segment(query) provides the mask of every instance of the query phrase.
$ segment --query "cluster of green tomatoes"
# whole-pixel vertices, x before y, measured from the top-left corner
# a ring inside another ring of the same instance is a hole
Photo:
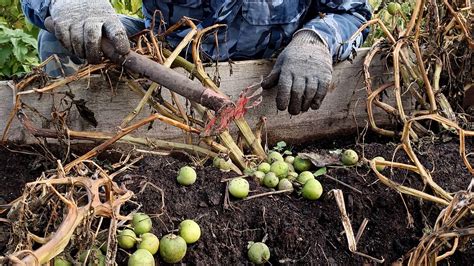
[[[124,249],[128,250],[137,248],[129,258],[128,263],[129,266],[151,266],[155,265],[155,261],[153,255],[158,252],[163,260],[168,263],[176,263],[182,260],[186,254],[187,248],[187,244],[192,244],[198,241],[201,235],[201,230],[198,224],[192,220],[185,220],[180,223],[178,236],[172,233],[165,235],[160,239],[151,232],[152,226],[152,221],[148,215],[141,213],[137,213],[133,215],[131,227],[121,231],[117,237],[119,246]]]

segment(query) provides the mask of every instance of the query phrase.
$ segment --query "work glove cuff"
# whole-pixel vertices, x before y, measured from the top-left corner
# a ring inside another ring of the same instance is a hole
[[[303,29],[298,31],[293,35],[293,38],[290,44],[291,45],[307,45],[324,46],[327,50],[327,46],[321,38],[315,31],[307,29]]]

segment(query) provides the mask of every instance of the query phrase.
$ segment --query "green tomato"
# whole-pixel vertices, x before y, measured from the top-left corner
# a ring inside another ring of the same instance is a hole
[[[249,184],[247,180],[243,178],[235,178],[237,179],[232,179],[229,184],[228,189],[229,193],[236,198],[244,198],[248,196],[249,190]]]
[[[187,245],[185,240],[180,236],[178,236],[173,234],[169,234],[164,236],[161,240],[159,249],[160,255],[165,262],[170,263],[176,263],[182,260],[186,253],[187,249]]]
[[[251,176],[257,171],[253,168],[247,167],[245,168],[244,169],[243,174],[249,176]]]
[[[269,188],[273,188],[277,186],[279,182],[279,178],[272,172],[270,172],[266,174],[263,180],[263,184],[267,187]]]
[[[81,266],[83,264],[87,255],[87,262],[87,266],[105,266],[105,262],[106,258],[105,257],[100,250],[96,247],[92,247],[90,250],[88,257],[87,254],[88,252],[87,250],[83,252],[79,255],[79,261],[81,262]]]
[[[380,172],[384,170],[385,169],[385,165],[376,165],[376,170]],[[376,157],[371,160],[378,161],[383,161],[384,163],[385,159],[383,157],[379,156]]]
[[[293,172],[290,171],[288,174],[288,176],[286,178],[291,181],[296,180],[299,175],[297,174],[299,173]]]
[[[293,164],[295,159],[295,157],[293,156],[289,156],[285,157],[284,161],[290,164]]]
[[[307,159],[304,159],[298,156],[296,156],[294,160],[293,166],[297,172],[301,172],[310,170],[312,165],[311,161]]]
[[[286,162],[282,161],[275,161],[277,162],[272,163],[270,171],[274,173],[279,179],[284,178],[288,175],[289,169],[288,165]]]
[[[312,200],[316,200],[319,199],[323,192],[323,189],[321,184],[318,180],[314,179],[309,179],[304,185],[302,191],[302,196],[306,199]]]
[[[117,238],[118,240],[118,244],[121,248],[128,249],[132,248],[135,245],[136,241],[136,235],[134,231],[129,229],[123,229],[119,234]]]
[[[287,163],[286,163],[288,166],[288,172],[295,172],[295,170],[293,164]]]
[[[248,251],[248,255],[249,259],[252,263],[259,264],[263,264],[267,262],[270,258],[270,252],[268,246],[264,243],[260,242],[256,242],[251,245]]]
[[[135,213],[133,216],[132,221],[132,225],[136,234],[139,235],[150,232],[152,228],[152,223],[151,218],[147,215],[143,213]]]
[[[293,190],[293,184],[288,179],[284,178],[280,180],[278,186],[278,190]]]
[[[197,178],[197,175],[194,169],[188,166],[183,166],[179,171],[177,178],[178,183],[186,186],[194,184]]]
[[[397,15],[400,11],[401,9],[401,5],[399,3],[395,2],[390,2],[387,6],[387,10],[389,14],[393,16]]]
[[[229,172],[231,169],[231,165],[232,163],[230,159],[228,160],[224,160],[220,161],[219,168],[221,171],[225,172]]]
[[[297,178],[297,182],[303,185],[309,180],[315,178],[313,174],[309,171],[304,171],[300,173]]]
[[[179,235],[185,240],[187,244],[191,244],[197,242],[199,239],[201,235],[201,231],[200,227],[195,221],[191,220],[188,219],[181,222],[179,226]]]
[[[213,165],[214,167],[219,168],[220,163],[223,159],[219,157],[214,157],[213,161]]]
[[[354,165],[358,162],[359,158],[357,153],[353,150],[352,149],[348,149],[344,151],[341,156],[341,162],[345,165],[349,166]]]
[[[140,236],[141,240],[141,241],[137,246],[138,249],[144,249],[148,251],[153,255],[158,251],[159,247],[159,240],[157,236],[151,233],[145,233]]]
[[[265,173],[260,171],[255,171],[253,174],[253,175],[255,179],[259,184],[263,184],[264,176],[265,178]]]
[[[72,266],[73,264],[67,260],[63,258],[59,257],[55,257],[54,260],[54,266]]]
[[[267,160],[267,162],[271,164],[277,161],[284,161],[283,157],[280,153],[276,151],[273,151],[269,153]]]
[[[266,174],[266,173],[270,172],[270,168],[271,168],[270,164],[266,162],[262,162],[258,167],[257,170],[262,172]]]
[[[148,250],[144,249],[137,249],[129,258],[128,262],[128,266],[153,266],[155,265],[155,261],[153,256]]]

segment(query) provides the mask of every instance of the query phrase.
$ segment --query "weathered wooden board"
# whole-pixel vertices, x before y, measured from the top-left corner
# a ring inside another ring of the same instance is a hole
[[[349,134],[355,131],[357,127],[365,126],[367,118],[365,103],[366,96],[361,72],[363,59],[368,50],[360,50],[357,57],[352,63],[344,62],[337,65],[334,71],[335,89],[328,94],[318,111],[310,111],[300,115],[291,117],[287,112],[277,112],[275,104],[276,91],[263,91],[263,102],[257,107],[249,112],[245,117],[253,127],[262,115],[267,117],[267,127],[269,141],[284,140],[294,143],[325,137],[335,134]],[[69,89],[76,95],[76,99],[85,99],[89,108],[94,111],[99,127],[94,128],[81,118],[76,109],[72,110],[68,123],[69,127],[76,130],[97,130],[109,132],[116,132],[123,118],[138,104],[140,98],[124,84],[119,84],[115,91],[111,90],[108,82],[102,77],[97,76],[90,79],[73,83],[57,92],[64,91]],[[219,68],[221,79],[221,88],[233,99],[237,98],[242,89],[259,81],[270,72],[273,62],[266,60],[236,62],[232,67],[232,75],[229,65],[225,63],[221,64]],[[58,93],[44,95],[40,98],[36,95],[29,95],[22,97],[23,101],[33,107],[46,116],[50,116],[53,100],[57,107],[63,95]],[[154,137],[166,140],[179,140],[183,138],[181,131],[162,123],[156,122],[152,130],[141,129],[132,135]],[[13,91],[5,81],[0,83],[0,133],[4,130],[6,122],[13,105]],[[23,129],[15,117],[10,133],[9,141],[31,142],[32,138]],[[388,117],[383,113],[377,113],[376,117],[379,124],[383,125],[389,123]],[[386,70],[381,64],[377,64],[374,71],[381,73]],[[144,117],[150,111],[146,110],[140,117]],[[36,120],[37,125],[41,125],[41,121]]]

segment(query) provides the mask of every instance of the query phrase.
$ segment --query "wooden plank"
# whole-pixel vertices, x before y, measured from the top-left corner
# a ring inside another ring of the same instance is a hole
[[[349,134],[354,132],[357,128],[365,126],[367,118],[365,103],[366,95],[361,71],[364,56],[368,50],[359,50],[357,58],[352,62],[343,62],[335,66],[334,73],[335,89],[328,93],[319,110],[312,110],[300,115],[291,117],[287,112],[277,112],[275,103],[276,91],[270,90],[263,92],[263,102],[256,108],[250,111],[245,117],[253,127],[263,115],[267,118],[268,137],[270,141],[283,140],[294,143],[321,138],[341,133]],[[116,132],[122,120],[136,105],[141,99],[124,84],[120,84],[112,91],[107,80],[102,77],[94,77],[89,80],[84,80],[73,83],[67,87],[61,88],[58,92],[69,90],[75,94],[77,99],[85,99],[89,108],[94,111],[99,127],[94,128],[80,117],[74,107],[67,122],[70,128],[76,130],[96,130],[110,132]],[[228,63],[220,64],[219,69],[222,90],[233,99],[237,98],[241,90],[248,86],[258,82],[271,71],[273,62],[268,60],[234,62],[230,67]],[[23,101],[36,109],[46,117],[50,117],[53,102],[57,105],[64,95],[60,93],[42,95],[41,100],[38,95],[29,95],[22,97]],[[141,129],[132,135],[152,137],[167,140],[182,140],[183,136],[181,131],[156,121],[152,130]],[[4,80],[0,85],[0,133],[4,130],[7,119],[12,107],[13,91]],[[10,134],[9,141],[32,142],[34,138],[25,133],[15,118]],[[380,126],[389,124],[388,116],[383,113],[377,113],[376,117]],[[380,62],[374,68],[374,72],[381,73],[385,70]],[[143,117],[150,113],[148,109],[138,117]],[[42,121],[36,120],[37,125],[41,125]],[[208,69],[209,73],[213,73],[213,69]],[[236,128],[232,128],[232,132],[236,132]]]

